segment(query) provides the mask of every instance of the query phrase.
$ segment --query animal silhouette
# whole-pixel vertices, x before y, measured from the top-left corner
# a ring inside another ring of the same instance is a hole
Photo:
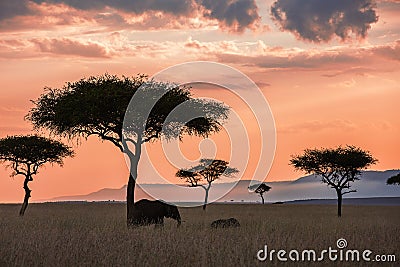
[[[227,219],[220,219],[216,220],[211,223],[211,227],[216,228],[225,228],[236,227],[240,227],[240,224],[238,220],[234,218],[231,218]]]
[[[134,218],[132,222],[132,226],[138,226],[154,224],[157,226],[163,226],[164,222],[164,217],[173,219],[177,221],[177,226],[180,226],[181,222],[181,219],[179,211],[177,207],[173,205],[171,205],[159,200],[154,201],[146,199],[142,199],[134,204]]]

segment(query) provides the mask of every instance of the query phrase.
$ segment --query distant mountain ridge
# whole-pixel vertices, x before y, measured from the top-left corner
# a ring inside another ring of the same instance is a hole
[[[355,205],[359,206],[361,205],[380,206],[400,206],[400,197],[380,197],[376,198],[372,197],[373,198],[345,198],[343,201],[343,205]],[[337,205],[337,200],[335,199],[309,199],[305,200],[298,200],[285,202],[285,204],[308,205]]]
[[[319,199],[335,199],[336,195],[334,191],[325,184],[322,183],[320,178],[312,175],[308,175],[293,181],[265,182],[272,187],[271,191],[265,194],[266,202],[292,201],[296,200]],[[346,198],[370,198],[393,197],[400,197],[400,187],[393,185],[386,185],[386,180],[390,177],[400,172],[400,170],[389,170],[385,171],[363,171],[359,181],[354,182],[353,187],[358,192],[346,195]],[[174,185],[162,184],[138,184],[135,194],[135,199],[150,198],[162,199],[172,202],[199,202],[203,201],[205,191],[201,188],[175,187]],[[230,201],[241,202],[255,202],[260,200],[259,195],[248,192],[249,180],[240,180],[239,182],[217,183],[213,184],[210,193],[210,201],[226,202]],[[105,188],[85,195],[65,196],[53,198],[45,201],[106,201],[110,200],[121,201],[125,201],[126,197],[126,184],[123,187],[115,189]],[[153,196],[152,198],[149,193]]]

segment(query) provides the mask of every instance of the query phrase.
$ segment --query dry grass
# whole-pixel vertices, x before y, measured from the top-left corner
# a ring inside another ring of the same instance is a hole
[[[399,235],[400,207],[389,207],[345,206],[343,217],[339,219],[335,216],[336,206],[275,205],[210,205],[205,213],[200,208],[180,209],[184,222],[178,230],[174,221],[166,220],[166,225],[162,229],[152,226],[129,230],[125,226],[125,204],[92,203],[84,204],[67,204],[33,204],[29,206],[25,218],[17,217],[19,205],[0,205],[0,266],[187,266],[276,266],[278,262],[259,262],[256,258],[257,251],[267,244],[270,249],[300,250],[305,249],[323,250],[331,246],[335,248],[337,239],[342,237],[348,240],[348,248],[363,250],[368,249],[380,254],[395,254],[399,263]],[[242,226],[236,229],[211,229],[210,224],[214,219],[236,217]],[[381,264],[351,263],[345,264],[341,262],[335,266],[397,266],[392,263]],[[319,262],[301,264],[309,266],[323,266],[328,264]]]

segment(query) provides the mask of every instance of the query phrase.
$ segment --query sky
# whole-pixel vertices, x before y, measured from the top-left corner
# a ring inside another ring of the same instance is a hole
[[[334,147],[340,145],[356,145],[371,152],[379,161],[372,170],[400,169],[398,152],[400,147],[399,101],[400,97],[400,2],[395,0],[338,0],[334,1],[318,0],[169,0],[133,1],[102,0],[86,1],[64,0],[0,1],[0,136],[32,133],[32,126],[23,119],[33,105],[30,100],[37,99],[46,87],[59,88],[69,81],[106,73],[129,76],[144,73],[151,76],[171,66],[191,61],[213,61],[235,68],[246,75],[255,82],[268,102],[274,118],[276,130],[276,150],[270,173],[265,177],[254,177],[257,164],[269,165],[259,161],[260,147],[260,135],[257,124],[251,112],[254,107],[249,107],[239,98],[225,89],[214,86],[193,86],[194,97],[208,97],[226,102],[245,124],[250,151],[240,174],[240,178],[270,181],[292,180],[304,175],[288,165],[291,155],[299,154],[306,148]],[[31,184],[33,200],[47,199],[58,196],[89,193],[104,188],[120,188],[127,182],[128,170],[123,155],[111,144],[91,137],[79,143],[70,142],[77,156],[66,160],[63,167],[49,165],[42,169]],[[194,161],[214,149],[217,156],[228,160],[233,151],[240,152],[243,144],[230,143],[230,132],[223,131],[207,140],[185,137],[180,147],[184,156]],[[150,161],[141,161],[138,183],[152,182],[153,168],[173,182],[179,182],[173,177],[176,169],[165,157],[160,142],[147,145]],[[0,167],[0,202],[19,202],[23,198],[22,177],[10,177],[11,170]]]

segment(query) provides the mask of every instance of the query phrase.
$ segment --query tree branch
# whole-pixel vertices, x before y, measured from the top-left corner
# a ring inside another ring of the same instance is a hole
[[[338,184],[340,188],[346,188],[350,188],[349,184],[347,187],[344,185],[347,185],[345,184],[353,180],[353,177],[349,177],[349,171],[347,170],[345,170],[344,173],[340,172],[340,174],[342,177],[339,182]]]
[[[357,192],[357,190],[349,190],[351,191],[342,192],[341,194],[343,195],[355,192]]]
[[[148,137],[144,138],[140,141],[142,144],[149,141],[154,138],[157,138],[158,136],[157,132],[156,134],[154,134]]]
[[[114,138],[106,135],[107,131],[101,131],[95,132],[97,131],[80,130],[79,132],[86,134],[87,138],[88,137],[92,135],[96,135],[102,139],[105,140],[112,142],[115,146],[117,146],[121,152],[123,152],[123,148],[119,142]]]
[[[135,153],[132,152],[127,145],[124,139],[122,142],[123,149],[122,152],[126,154],[127,154],[130,159],[134,157],[135,157]],[[136,148],[136,143],[135,146]]]
[[[26,173],[22,172],[18,170],[13,169],[15,170],[15,174],[18,175],[22,175],[26,176]]]
[[[337,189],[338,189],[337,185],[333,183],[330,179],[332,177],[328,177],[331,176],[332,174],[331,172],[327,178],[327,176],[323,174],[322,175],[322,176],[325,180],[326,183],[330,185],[331,185],[332,188]]]
[[[116,147],[117,145],[117,149],[118,147],[120,151],[123,152],[123,148],[121,144],[114,138],[104,135],[98,135],[104,140],[106,140],[112,142]]]
[[[14,161],[12,165],[13,168],[15,172],[15,175],[22,175],[26,176],[27,174],[27,172],[24,172],[19,169],[19,166],[20,162],[16,161]]]
[[[137,142],[130,138],[124,138],[124,141],[128,141],[132,143],[136,146],[137,144]]]

